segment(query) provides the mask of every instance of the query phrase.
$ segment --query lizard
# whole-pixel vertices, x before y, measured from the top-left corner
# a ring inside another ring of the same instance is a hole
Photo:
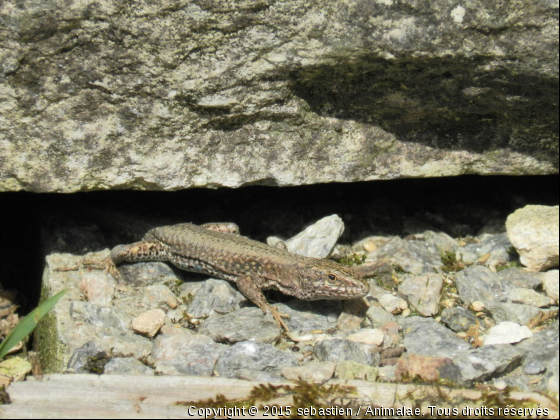
[[[206,274],[234,282],[242,294],[257,306],[265,313],[269,311],[280,328],[290,331],[281,317],[287,317],[269,304],[263,293],[264,289],[275,289],[285,294],[304,300],[334,299],[339,300],[350,300],[365,296],[369,291],[369,284],[358,271],[331,260],[301,256],[290,252],[280,247],[273,247],[240,235],[236,224],[206,224],[200,226],[188,223],[171,225],[153,228],[146,233],[141,241],[125,245],[118,245],[111,250],[109,264],[114,268],[123,262],[156,261],[169,262],[183,270]]]

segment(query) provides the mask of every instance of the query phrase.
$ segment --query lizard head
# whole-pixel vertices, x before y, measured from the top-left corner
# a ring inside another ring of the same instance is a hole
[[[369,283],[358,276],[350,267],[344,266],[333,261],[324,259],[310,259],[304,264],[300,264],[299,268],[302,296],[297,297],[306,300],[332,299],[335,300],[349,300],[365,296],[369,291]]]

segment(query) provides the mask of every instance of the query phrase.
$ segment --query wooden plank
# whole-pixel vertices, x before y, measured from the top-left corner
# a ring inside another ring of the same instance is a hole
[[[8,389],[12,404],[0,406],[0,418],[58,418],[89,418],[112,419],[128,418],[139,419],[162,418],[204,418],[204,413],[177,404],[177,402],[206,400],[222,393],[227,399],[243,399],[260,383],[217,377],[207,378],[197,377],[97,375],[57,375],[45,375],[41,381],[31,378],[24,382],[12,383]],[[346,398],[346,402],[351,401],[354,407],[361,406],[362,415],[368,407],[420,407],[423,414],[430,415],[430,404],[441,408],[446,402],[460,401],[456,407],[460,409],[466,406],[481,407],[486,391],[454,389],[424,385],[375,383],[360,381],[333,381],[326,383],[356,388],[354,392]],[[519,406],[528,401],[535,407],[547,408],[549,412],[548,418],[558,418],[558,402],[536,393],[512,392],[504,399],[504,405]],[[287,395],[276,399],[266,404],[294,405],[291,396]],[[234,416],[234,418],[253,418],[247,412],[245,416]],[[261,408],[259,418],[264,413]]]

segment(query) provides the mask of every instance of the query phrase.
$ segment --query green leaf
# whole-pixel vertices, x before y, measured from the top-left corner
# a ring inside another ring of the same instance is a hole
[[[14,347],[29,334],[34,330],[38,323],[56,304],[67,292],[67,288],[48,299],[31,312],[24,318],[20,322],[4,340],[0,345],[0,360]]]

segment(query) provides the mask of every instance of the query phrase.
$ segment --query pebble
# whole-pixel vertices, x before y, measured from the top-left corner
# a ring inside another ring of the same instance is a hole
[[[412,308],[417,310],[423,316],[431,316],[436,315],[439,311],[439,303],[443,286],[443,278],[438,274],[427,273],[422,275],[405,280],[399,285],[398,290],[400,295],[405,297]]]
[[[529,205],[516,211],[507,218],[506,224],[507,234],[513,245],[519,254],[521,263],[529,269],[536,271],[543,271],[549,268],[558,267],[559,261],[559,206],[554,206]]]
[[[353,342],[366,344],[370,345],[379,346],[383,343],[384,335],[383,331],[379,329],[362,329],[357,332],[346,336],[346,339]]]
[[[165,318],[165,312],[160,309],[153,309],[143,313],[138,316],[132,321],[131,328],[137,333],[151,337],[155,336],[159,330],[164,324]]]
[[[484,341],[484,346],[487,346],[499,344],[508,344],[517,343],[534,335],[527,326],[522,326],[513,322],[501,322],[501,323],[491,328],[490,329]]]
[[[302,366],[288,367],[283,368],[281,371],[282,376],[291,381],[303,380],[304,381],[314,383],[322,383],[330,379],[333,375],[336,367],[336,363],[326,361],[328,362],[312,362]]]
[[[507,296],[509,301],[515,303],[521,303],[538,307],[546,307],[550,306],[550,301],[549,297],[537,292],[532,289],[520,288],[515,288],[508,291],[508,295]]]
[[[484,311],[485,307],[484,303],[480,301],[473,301],[470,306],[470,307],[473,311],[478,312]]]

